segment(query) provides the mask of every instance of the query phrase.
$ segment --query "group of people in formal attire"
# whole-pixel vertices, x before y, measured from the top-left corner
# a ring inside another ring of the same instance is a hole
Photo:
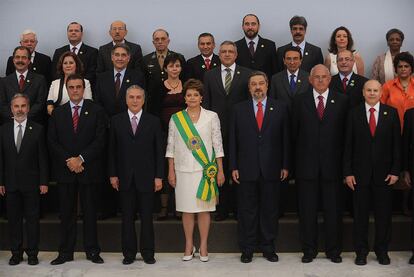
[[[399,29],[392,29],[385,35],[390,50],[376,59],[371,80],[364,77],[364,60],[353,48],[352,35],[346,27],[339,27],[332,32],[328,56],[324,59],[320,48],[305,41],[307,22],[303,16],[294,16],[289,23],[293,41],[277,49],[273,41],[259,36],[260,22],[256,15],[248,13],[242,20],[243,38],[238,41],[225,41],[220,44],[218,55],[214,54],[215,43],[213,34],[203,32],[198,38],[199,55],[186,61],[183,55],[168,49],[169,33],[162,29],[155,30],[152,37],[155,51],[143,57],[140,45],[125,40],[127,29],[123,21],[112,22],[109,31],[112,41],[96,49],[82,42],[83,26],[75,21],[67,26],[68,45],[56,49],[52,59],[36,51],[37,36],[31,29],[24,32],[7,65],[7,76],[0,81],[0,194],[6,197],[11,252],[10,265],[20,264],[25,250],[30,265],[38,265],[39,221],[40,195],[47,193],[49,180],[57,180],[60,210],[60,243],[57,257],[50,264],[57,265],[72,261],[76,240],[77,204],[80,199],[83,216],[83,244],[87,259],[98,264],[104,263],[97,237],[97,212],[115,215],[118,204],[121,211],[123,264],[133,264],[139,251],[146,264],[155,264],[153,210],[156,193],[160,194],[161,207],[158,219],[168,218],[168,203],[175,202],[175,210],[181,214],[185,239],[183,261],[191,261],[197,252],[202,263],[208,261],[208,237],[212,211],[217,210],[216,220],[226,219],[237,207],[238,235],[242,263],[250,263],[257,248],[269,262],[278,262],[275,245],[285,186],[294,179],[298,188],[300,235],[304,263],[311,263],[318,254],[318,209],[321,204],[325,226],[325,255],[334,263],[342,263],[342,216],[345,185],[349,188],[353,204],[355,264],[365,266],[370,248],[368,241],[369,214],[372,202],[376,228],[374,251],[380,264],[389,264],[388,247],[391,238],[392,186],[399,181],[411,186],[414,169],[414,99],[413,56],[408,52],[400,52],[404,35]],[[134,221],[138,211],[141,224],[139,245]],[[201,243],[196,247],[193,238],[196,221]],[[26,224],[27,242],[23,248],[23,218]],[[409,262],[414,264],[414,255]]]

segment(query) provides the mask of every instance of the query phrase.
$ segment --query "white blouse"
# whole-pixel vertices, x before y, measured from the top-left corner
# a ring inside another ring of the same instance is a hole
[[[58,100],[60,81],[60,79],[55,79],[51,84],[47,100],[50,101],[56,102]],[[92,99],[92,94],[90,82],[86,79],[84,79],[85,83],[85,87],[83,99]],[[69,101],[69,97],[67,91],[66,85],[64,85],[63,88],[62,93],[62,97],[61,101],[59,105],[63,105]]]

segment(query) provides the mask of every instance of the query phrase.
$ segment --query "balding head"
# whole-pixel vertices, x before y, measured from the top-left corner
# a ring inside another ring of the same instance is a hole
[[[118,20],[111,23],[110,28],[109,33],[112,38],[114,43],[117,44],[121,43],[125,40],[124,39],[127,34],[127,29],[126,24],[122,21]]]
[[[380,100],[382,93],[382,85],[376,80],[371,79],[373,80],[369,80],[364,84],[363,91],[363,95],[366,103],[370,105],[371,106],[375,106]]]
[[[314,66],[311,71],[310,73],[309,80],[310,83],[313,87],[315,91],[321,94],[325,92],[328,88],[331,80],[331,76],[329,71],[327,67],[326,66],[322,64],[317,64],[319,65]]]

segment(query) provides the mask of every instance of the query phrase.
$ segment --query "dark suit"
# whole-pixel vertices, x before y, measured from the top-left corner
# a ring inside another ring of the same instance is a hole
[[[207,72],[208,71],[206,67],[204,59],[201,54],[192,58],[187,61],[187,77],[190,78],[194,78],[203,81],[204,79],[205,72]],[[210,70],[216,67],[219,67],[221,63],[219,58],[220,57],[215,54],[214,53],[210,62]]]
[[[95,83],[97,64],[98,51],[97,49],[82,43],[77,55],[83,63],[84,70],[83,74],[84,78],[89,80],[93,87]],[[69,44],[55,50],[52,60],[52,76],[53,80],[60,78],[57,73],[57,65],[60,57],[63,53],[68,51],[72,51]]]
[[[294,99],[292,109],[292,139],[294,143],[295,155],[295,175],[299,193],[299,213],[302,247],[305,255],[313,256],[317,255],[317,217],[319,188],[321,189],[324,212],[326,256],[335,256],[340,254],[342,250],[341,244],[342,240],[341,231],[341,210],[342,172],[342,160],[345,124],[348,107],[348,100],[346,96],[333,91],[329,92],[322,121],[318,116],[312,88],[309,92],[299,95]]]
[[[119,177],[122,214],[122,249],[124,257],[135,259],[137,251],[137,240],[135,231],[134,218],[138,206],[141,221],[140,244],[140,248],[141,256],[145,259],[150,258],[154,256],[154,236],[152,215],[154,199],[154,178],[163,178],[164,156],[164,141],[162,135],[160,120],[154,116],[147,113],[143,112],[139,121],[135,135],[133,134],[129,115],[126,111],[115,116],[111,119],[109,151],[109,176],[115,177]]]
[[[305,71],[310,72],[313,67],[318,64],[323,64],[324,62],[323,56],[322,53],[321,48],[307,42],[305,44],[305,48],[303,52],[302,62],[300,68]],[[289,43],[285,45],[278,48],[277,51],[278,72],[284,70],[285,66],[283,61],[284,55],[285,50],[290,47],[292,47],[292,43]]]
[[[96,216],[96,201],[95,196],[97,188],[96,185],[103,179],[101,155],[104,150],[105,140],[105,132],[107,124],[105,114],[101,107],[95,104],[90,100],[85,99],[82,107],[80,111],[77,132],[75,133],[73,129],[72,112],[69,102],[55,109],[49,121],[48,140],[59,188],[59,193],[61,216],[61,243],[59,249],[59,255],[72,257],[76,241],[76,215],[77,191],[79,190],[80,197],[84,215],[83,219],[84,229],[83,239],[84,243],[84,248],[87,255],[99,254],[100,250],[97,239]],[[84,170],[79,174],[70,171],[66,164],[66,160],[71,157],[78,157],[80,154],[84,160],[83,166]]]
[[[254,53],[253,58],[247,45],[245,37],[234,43],[236,43],[238,55],[237,54],[236,64],[249,68],[253,70],[259,70],[267,74],[268,80],[270,80],[273,74],[277,73],[277,64],[276,47],[275,42],[261,37],[259,36],[258,44]]]
[[[366,112],[365,102],[352,109],[348,116],[346,134],[346,141],[344,155],[344,176],[355,176],[356,183],[354,194],[354,245],[357,255],[361,255],[365,256],[369,253],[368,238],[368,234],[370,203],[371,196],[373,196],[374,203],[375,225],[375,242],[374,249],[377,256],[387,253],[391,235],[392,197],[392,188],[384,181],[388,174],[399,176],[401,165],[401,137],[400,124],[397,110],[389,106],[381,104],[378,113],[378,120],[374,137],[371,135]]]
[[[35,56],[32,63],[29,66],[29,71],[43,75],[48,85],[52,82],[51,75],[51,61],[50,57],[44,54],[35,51]],[[7,62],[6,75],[8,75],[16,71],[13,61],[13,56],[10,56]]]
[[[46,112],[45,107],[47,95],[47,88],[45,78],[41,75],[29,71],[26,76],[25,83],[22,93],[27,95],[30,100],[30,110],[28,116],[28,118],[37,122],[41,124],[45,124],[45,120]],[[18,78],[15,72],[0,80],[0,88],[1,122],[6,122],[11,120],[13,115],[12,115],[10,107],[11,99],[15,94],[20,92],[19,87]]]
[[[14,122],[8,122],[1,127],[0,140],[0,184],[5,186],[7,199],[7,209],[9,224],[10,244],[12,254],[22,256],[23,252],[23,218],[25,218],[27,234],[27,245],[26,252],[28,256],[37,256],[38,252],[39,234],[39,206],[40,192],[39,185],[48,185],[48,161],[45,137],[43,127],[35,122],[27,120],[19,153],[17,152],[14,134]]]
[[[358,106],[359,104],[364,102],[364,98],[362,92],[365,82],[369,80],[363,76],[353,73],[352,74],[350,80],[349,79],[345,92],[344,90],[342,82],[339,74],[333,75],[330,84],[330,89],[344,94],[348,96],[350,100],[350,108],[352,108]]]
[[[108,43],[99,47],[98,56],[97,67],[96,72],[101,73],[106,71],[113,70],[113,64],[111,58],[111,52],[114,46],[112,41]],[[135,69],[140,68],[140,64],[143,57],[141,47],[140,45],[125,40],[125,44],[129,46],[130,52],[130,60],[128,64],[128,69]]]
[[[284,70],[272,76],[270,87],[269,96],[273,98],[282,100],[288,104],[289,110],[291,109],[293,99],[295,96],[309,91],[310,86],[309,81],[309,74],[305,71],[299,69],[296,83],[296,87],[294,91],[291,91],[290,86],[290,81],[287,70]]]
[[[266,104],[263,123],[261,130],[258,129],[252,100],[244,101],[234,106],[229,134],[230,138],[230,170],[239,170],[240,184],[238,190],[238,213],[239,245],[243,253],[253,253],[259,240],[261,250],[265,253],[274,252],[277,231],[280,182],[280,170],[289,168],[290,148],[288,108],[286,104],[268,97]]]
[[[159,116],[161,111],[161,105],[164,82],[168,77],[166,72],[160,68],[157,57],[156,52],[153,52],[143,57],[141,67],[143,72],[145,76],[146,89],[147,93],[146,106],[146,111],[147,111],[155,115]],[[181,58],[184,63],[182,66],[182,71],[180,75],[180,80],[185,81],[186,75],[185,70],[186,68],[185,59],[183,55],[170,50],[167,51],[167,56],[173,53],[180,54]]]

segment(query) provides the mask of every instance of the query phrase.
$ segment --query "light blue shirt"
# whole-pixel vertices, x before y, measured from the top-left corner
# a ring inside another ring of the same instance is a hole
[[[81,114],[82,107],[83,105],[84,99],[82,99],[77,105],[75,104],[71,101],[69,101],[71,109],[72,117],[73,115],[75,110],[74,108],[75,106],[79,106],[78,113],[79,117]]]
[[[116,74],[119,72],[121,74],[120,77],[120,87],[122,86],[124,75],[125,77],[126,68],[120,71],[117,71],[118,70],[114,69],[114,83],[116,80]]]
[[[253,100],[253,105],[255,116],[257,115],[258,107],[257,105],[258,103],[259,102],[254,99]],[[267,99],[267,97],[265,98],[260,102],[262,103],[263,115],[265,114]]]

